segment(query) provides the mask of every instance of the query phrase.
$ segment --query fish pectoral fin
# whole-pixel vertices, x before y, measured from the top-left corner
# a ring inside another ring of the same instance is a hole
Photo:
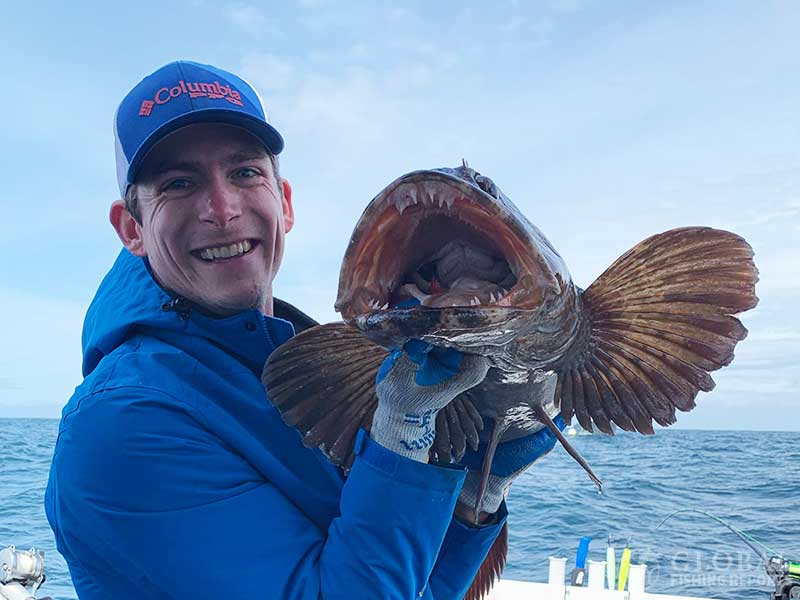
[[[494,585],[495,581],[499,579],[503,571],[507,561],[508,545],[508,525],[506,521],[482,564],[479,568],[463,600],[480,600],[486,596]]]
[[[751,248],[744,239],[732,233],[705,227],[689,227],[671,230],[648,238],[617,259],[583,294],[582,300],[588,315],[589,330],[567,354],[568,358],[557,368],[558,380],[555,399],[566,422],[570,424],[573,413],[583,428],[592,431],[593,424],[606,433],[613,433],[612,422],[626,430],[654,434],[652,420],[663,426],[675,423],[675,410],[688,411],[694,408],[697,392],[713,390],[714,382],[709,373],[732,362],[735,344],[746,336],[747,330],[734,315],[756,306],[755,284],[758,278]]]
[[[290,339],[271,354],[262,373],[262,381],[272,404],[278,409],[284,422],[299,430],[307,447],[318,447],[335,464],[348,469],[353,463],[355,438],[359,428],[369,431],[377,404],[375,381],[378,370],[388,351],[365,338],[360,331],[344,322],[312,327]]]

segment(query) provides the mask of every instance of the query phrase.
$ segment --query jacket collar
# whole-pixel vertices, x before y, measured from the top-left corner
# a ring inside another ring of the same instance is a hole
[[[271,351],[294,335],[295,328],[300,331],[314,325],[315,321],[288,303],[275,299],[276,317],[263,316],[258,310],[249,310],[226,318],[217,318],[202,314],[187,299],[170,297],[153,278],[146,260],[135,256],[123,248],[109,272],[102,281],[87,313],[83,329],[83,375],[88,376],[103,357],[111,352],[137,331],[144,330],[159,337],[179,339],[183,336],[204,338],[223,348],[259,374]]]

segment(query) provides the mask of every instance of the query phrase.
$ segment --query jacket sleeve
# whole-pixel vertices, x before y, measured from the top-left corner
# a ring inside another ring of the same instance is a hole
[[[140,388],[105,391],[78,420],[65,417],[54,457],[46,508],[60,549],[67,557],[79,557],[82,572],[107,599],[237,597],[250,599],[387,598],[453,598],[448,591],[467,587],[491,542],[492,528],[469,531],[466,525],[450,522],[465,472],[416,463],[384,449],[362,434],[358,440],[356,461],[342,489],[339,514],[324,531],[232,449],[196,421],[191,410]]]
[[[470,586],[478,570],[506,521],[507,515],[505,501],[500,506],[494,525],[474,526],[462,522],[455,518],[452,519],[430,580],[430,586],[433,598],[440,599],[463,598]]]

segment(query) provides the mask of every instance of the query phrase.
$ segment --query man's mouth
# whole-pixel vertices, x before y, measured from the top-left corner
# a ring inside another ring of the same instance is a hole
[[[248,253],[256,246],[258,241],[246,239],[228,244],[203,248],[191,252],[206,262],[212,262],[230,259],[237,258]]]

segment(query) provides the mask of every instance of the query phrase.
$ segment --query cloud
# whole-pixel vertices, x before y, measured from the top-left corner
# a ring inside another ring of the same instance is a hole
[[[295,68],[290,62],[272,54],[257,53],[245,56],[242,62],[242,72],[246,74],[250,83],[260,90],[264,97],[266,103],[272,91],[284,91],[292,85]]]
[[[238,28],[252,35],[266,35],[273,37],[277,35],[281,35],[281,30],[275,25],[275,21],[269,18],[266,13],[256,6],[249,4],[234,4],[226,6],[223,13],[225,19]]]
[[[725,404],[740,406],[746,405],[757,406],[760,397],[771,396],[778,400],[787,400],[793,397],[800,384],[800,331],[769,328],[767,319],[760,317],[747,323],[750,332],[747,338],[738,344],[735,350],[735,357],[731,365],[711,374],[719,386],[715,392],[724,391]]]
[[[584,3],[583,0],[548,0],[546,4],[551,11],[565,15],[570,15],[579,11]]]

